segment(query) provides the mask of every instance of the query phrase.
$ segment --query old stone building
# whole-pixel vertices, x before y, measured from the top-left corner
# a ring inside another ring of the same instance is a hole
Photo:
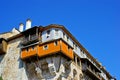
[[[31,20],[28,19],[26,23],[26,30],[23,30],[24,25],[20,23],[20,29],[18,30],[14,28],[11,32],[1,33],[0,36],[0,75],[3,79],[4,80],[112,80],[113,78],[103,66],[80,44],[74,37],[64,26],[52,24],[44,27],[42,26],[37,26],[31,27]]]

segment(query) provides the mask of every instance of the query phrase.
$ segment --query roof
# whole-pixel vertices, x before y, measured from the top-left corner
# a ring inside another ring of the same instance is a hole
[[[0,38],[0,44],[4,39],[4,41],[8,41],[6,39],[2,38]]]
[[[35,29],[39,27],[35,26],[33,27],[28,29],[22,32],[21,33],[21,34],[25,34],[30,32],[31,31],[37,30]]]

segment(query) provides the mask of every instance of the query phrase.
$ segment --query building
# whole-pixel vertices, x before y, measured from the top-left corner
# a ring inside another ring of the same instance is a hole
[[[3,80],[110,80],[114,79],[115,80],[110,74],[101,64],[101,63],[96,60],[74,37],[64,26],[60,25],[52,24],[44,27],[42,26],[35,26],[31,28],[31,20],[28,19],[26,23],[26,30],[23,30],[24,25],[20,23],[20,29],[18,30],[14,28],[11,32],[4,33],[0,34],[0,76],[2,76]]]

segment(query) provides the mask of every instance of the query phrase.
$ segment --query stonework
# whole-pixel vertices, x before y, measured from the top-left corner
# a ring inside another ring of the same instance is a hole
[[[3,65],[1,69],[2,69],[1,74],[4,80],[11,80],[9,79],[14,80],[18,80],[16,79],[21,80],[19,79],[20,75],[19,77],[20,73],[19,74],[20,70],[20,67],[19,66],[21,65],[20,60],[20,51],[19,44],[21,39],[19,38],[20,39],[13,40],[8,43],[7,52],[5,56],[4,54],[1,60],[1,64]]]
[[[33,61],[31,60],[30,62],[26,62],[26,70],[28,74],[27,75],[28,79],[31,80],[71,80],[71,79],[75,80],[76,77],[76,80],[80,77],[78,76],[83,74],[82,73],[81,69],[78,69],[75,65],[75,63],[71,61],[64,58],[63,56],[59,55],[55,55],[53,56],[48,57],[41,59],[37,59],[39,60]],[[73,74],[74,69],[76,71],[76,75]]]

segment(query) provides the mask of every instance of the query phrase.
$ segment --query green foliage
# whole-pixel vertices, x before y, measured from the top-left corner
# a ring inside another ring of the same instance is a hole
[[[0,80],[3,80],[1,76],[0,75]]]

